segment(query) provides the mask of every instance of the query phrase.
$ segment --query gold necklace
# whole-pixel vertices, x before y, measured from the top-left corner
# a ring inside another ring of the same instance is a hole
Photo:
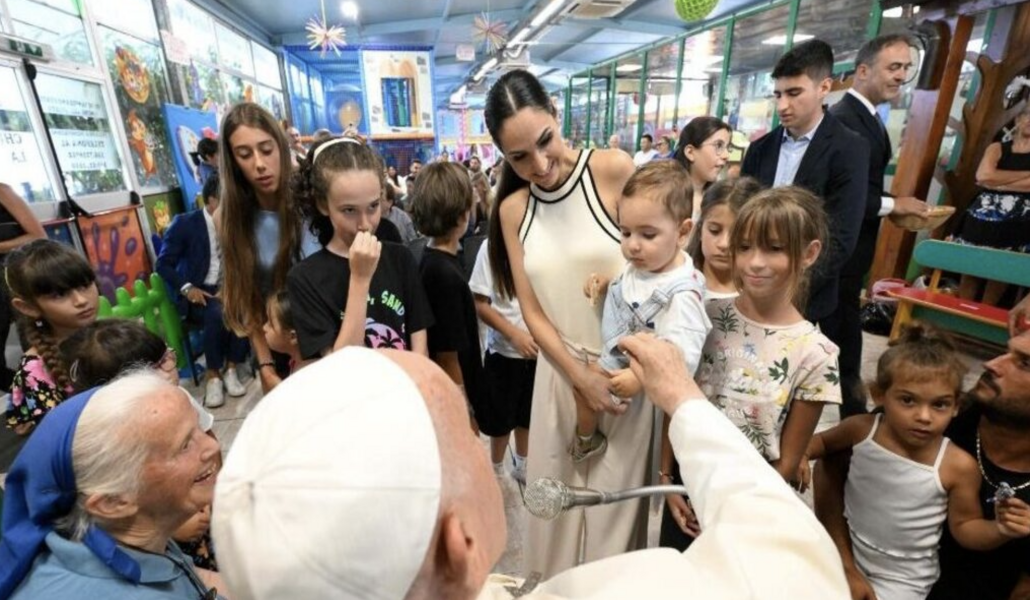
[[[1003,481],[996,485],[986,474],[983,464],[981,446],[981,439],[979,430],[978,429],[976,440],[976,456],[979,469],[983,479],[985,481],[994,488],[998,489],[1003,486],[1007,486],[1014,492],[1030,487],[1030,479],[1018,486],[1011,486]]]

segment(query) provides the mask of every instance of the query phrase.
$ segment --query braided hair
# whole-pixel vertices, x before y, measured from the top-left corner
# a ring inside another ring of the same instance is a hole
[[[35,317],[18,308],[17,321],[20,335],[31,347],[35,348],[58,388],[63,391],[72,387],[66,362],[61,355],[53,326],[49,323],[38,302],[43,297],[60,297],[74,290],[95,286],[96,276],[92,268],[83,256],[69,246],[47,239],[33,241],[11,252],[7,257],[5,275],[13,300],[19,299],[40,314]]]

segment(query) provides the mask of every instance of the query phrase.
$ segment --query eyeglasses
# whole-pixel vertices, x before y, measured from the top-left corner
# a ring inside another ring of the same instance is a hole
[[[703,143],[701,147],[707,146],[712,147],[717,154],[729,154],[733,144],[729,144],[720,140],[713,143]]]

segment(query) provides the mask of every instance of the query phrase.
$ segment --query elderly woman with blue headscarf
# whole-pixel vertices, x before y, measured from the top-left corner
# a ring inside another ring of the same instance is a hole
[[[138,371],[66,401],[48,414],[21,450],[7,478],[0,557],[0,598],[43,600],[77,598],[132,598],[136,600],[219,598],[210,584],[218,579],[203,578],[170,538],[176,529],[212,501],[219,449],[218,442],[203,432],[198,415],[185,392],[151,371]]]

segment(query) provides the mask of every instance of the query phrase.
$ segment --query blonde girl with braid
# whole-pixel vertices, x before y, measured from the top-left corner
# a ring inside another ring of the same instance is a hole
[[[77,331],[96,321],[99,294],[94,271],[84,257],[68,246],[46,239],[34,241],[14,251],[7,256],[5,275],[11,294],[12,305],[16,312],[20,335],[29,345],[14,376],[6,408],[6,425],[20,435],[27,435],[46,413],[71,395],[73,389],[67,366],[58,348],[59,343]]]

